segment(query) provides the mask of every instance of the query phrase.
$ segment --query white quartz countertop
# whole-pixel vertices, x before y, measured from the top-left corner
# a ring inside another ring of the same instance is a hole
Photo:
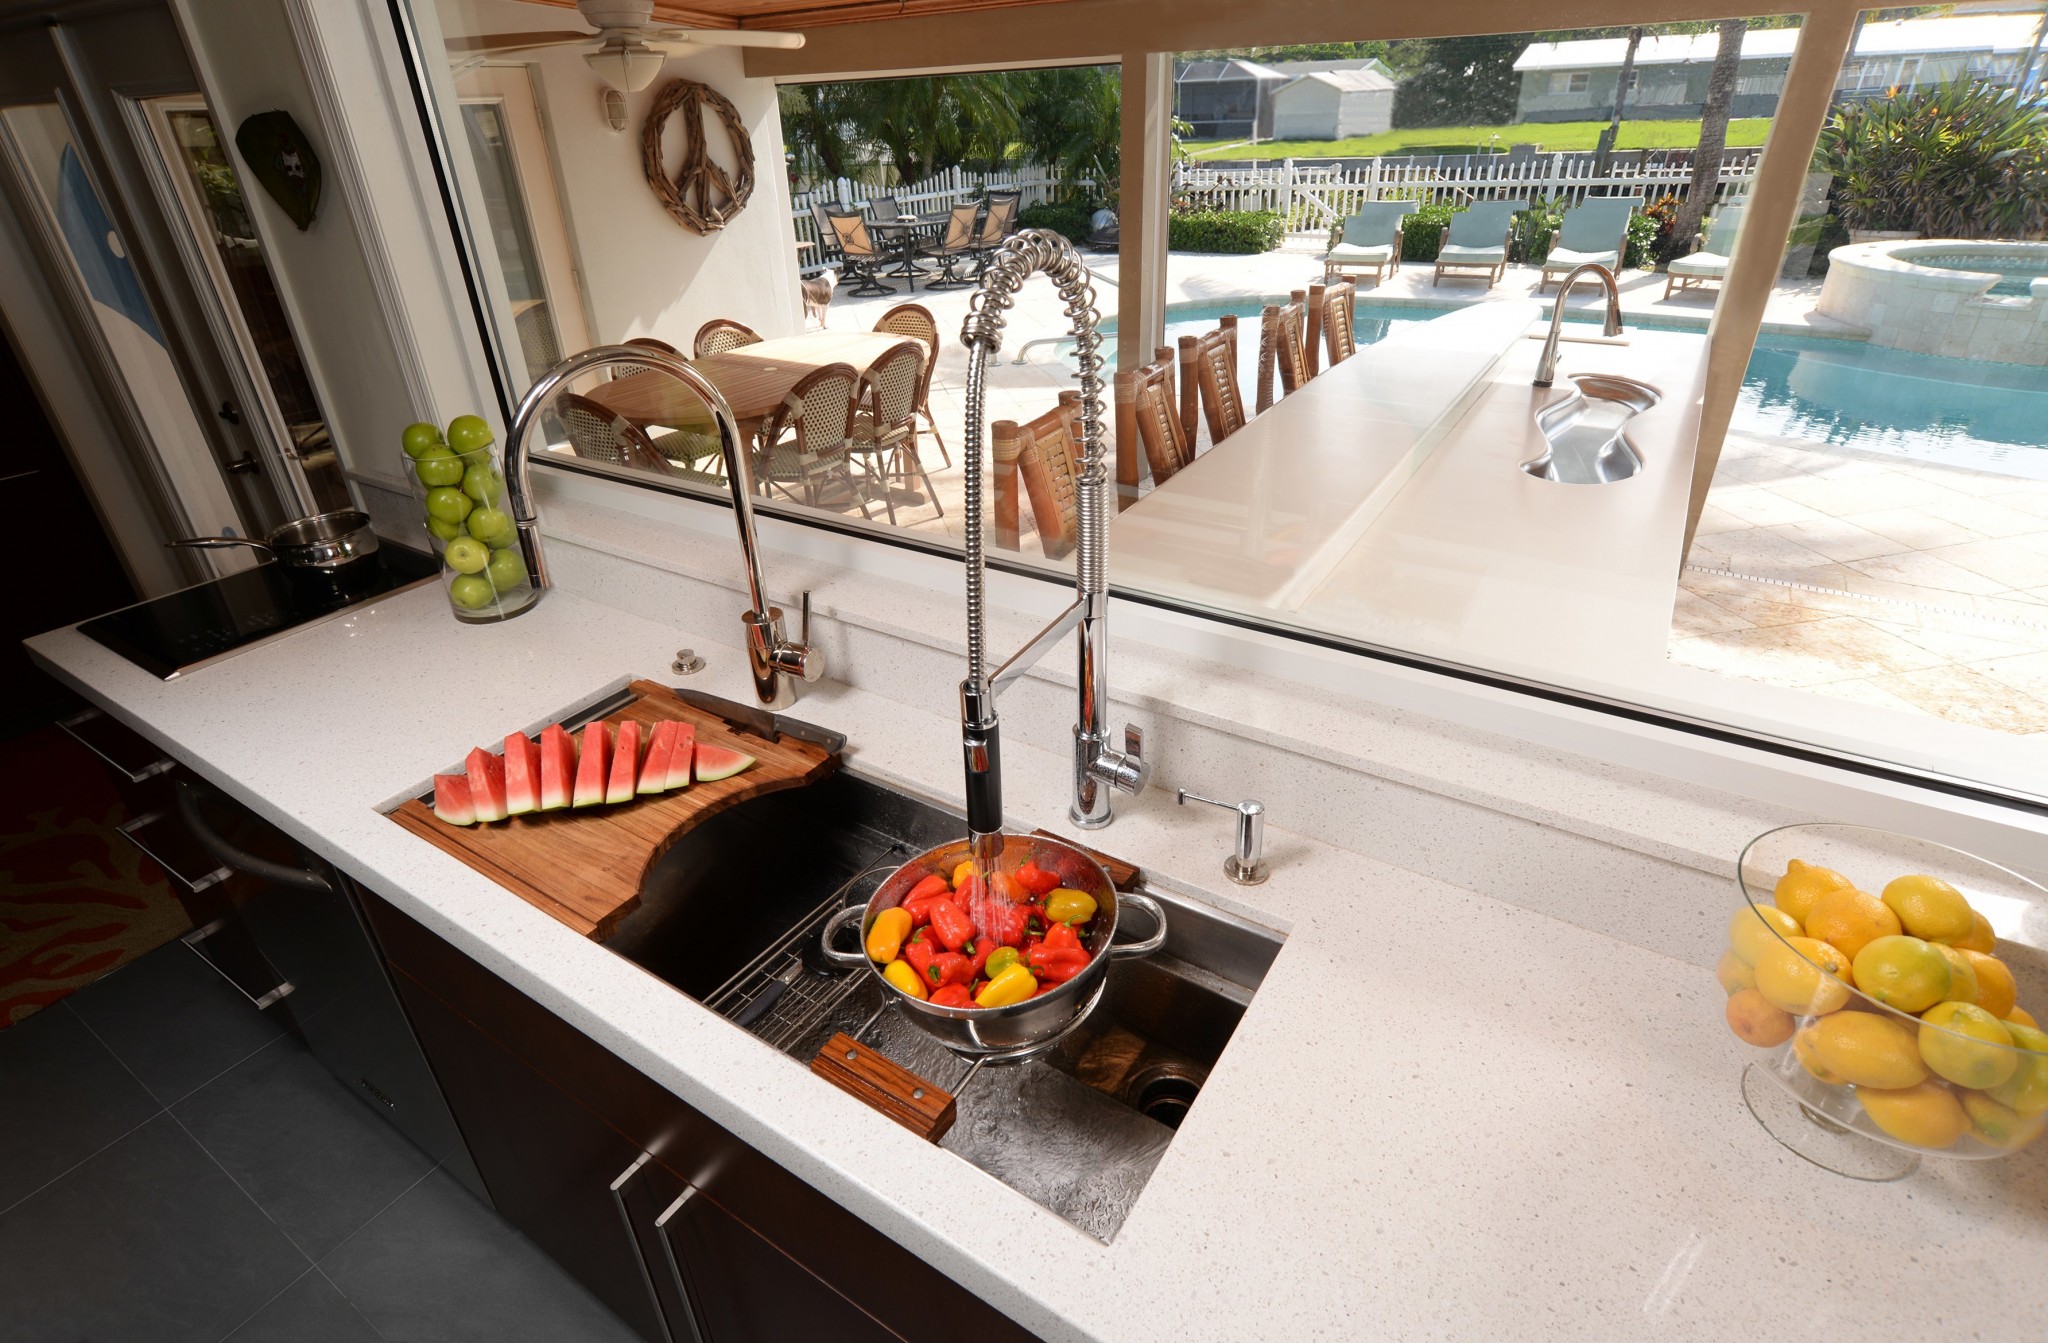
[[[558,590],[527,616],[500,626],[461,628],[434,587],[408,593],[166,684],[71,630],[31,641],[44,664],[241,800],[730,1129],[1047,1339],[1702,1338],[1832,1336],[2039,1339],[2048,1320],[2048,1165],[2038,1152],[1992,1164],[1934,1162],[1901,1185],[1862,1185],[1808,1166],[1758,1129],[1737,1091],[1746,1051],[1720,1025],[1720,991],[1704,969],[1272,828],[1270,883],[1240,891],[1219,879],[1228,827],[1153,790],[1091,840],[1177,888],[1288,932],[1288,940],[1209,1083],[1113,1243],[1102,1245],[945,1151],[927,1145],[756,1040],[388,821],[376,809],[478,745],[540,724],[636,673],[659,677],[679,644],[696,646],[712,663],[692,684],[743,699],[744,673],[729,630],[682,630]],[[850,734],[849,767],[945,798],[959,788],[956,726],[879,696],[824,682],[797,712]],[[1067,760],[1018,742],[1004,753],[1013,821],[1063,830]]]

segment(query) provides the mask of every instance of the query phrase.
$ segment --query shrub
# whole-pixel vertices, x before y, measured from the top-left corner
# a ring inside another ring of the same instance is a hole
[[[1168,244],[1169,250],[1237,254],[1254,254],[1276,249],[1285,239],[1285,223],[1276,212],[1198,209],[1172,213],[1169,218]]]
[[[1449,203],[1424,203],[1415,213],[1404,218],[1402,232],[1402,257],[1404,261],[1423,262],[1432,261],[1436,258],[1444,233],[1455,210]]]
[[[1627,239],[1623,262],[1624,268],[1649,268],[1655,264],[1654,245],[1662,227],[1659,221],[1641,212],[1635,212],[1628,218]]]
[[[1092,230],[1091,218],[1095,207],[1085,202],[1077,201],[1060,204],[1040,203],[1024,208],[1018,216],[1018,227],[1023,228],[1038,228],[1057,233],[1077,245],[1087,242]]]
[[[1537,200],[1525,211],[1516,217],[1510,236],[1510,260],[1521,264],[1539,264],[1547,255],[1551,241],[1561,224],[1566,205],[1563,201]]]
[[[2017,91],[1958,81],[1924,91],[1847,105],[1836,110],[1823,131],[1815,155],[1815,169],[1833,174],[1835,204],[1844,224],[1853,229],[1913,231],[1927,237],[2036,237],[2048,228],[2048,111],[2027,103]]]

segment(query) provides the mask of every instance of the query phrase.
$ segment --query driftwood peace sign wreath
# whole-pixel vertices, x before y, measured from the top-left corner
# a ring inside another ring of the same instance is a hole
[[[663,89],[649,111],[642,133],[643,167],[646,179],[666,209],[680,224],[701,235],[724,228],[747,204],[755,185],[754,158],[750,137],[733,102],[704,83],[677,78]],[[738,164],[736,174],[730,175],[710,156],[704,113],[707,107],[716,114],[727,134]],[[663,134],[669,115],[681,111],[684,153],[681,167],[672,179],[664,167]]]

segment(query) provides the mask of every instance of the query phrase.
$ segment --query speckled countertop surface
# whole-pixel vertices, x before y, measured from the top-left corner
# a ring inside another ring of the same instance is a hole
[[[679,643],[705,651],[713,664],[694,684],[741,699],[744,671],[726,638],[679,630],[556,591],[530,615],[501,626],[461,629],[432,588],[397,597],[171,683],[159,682],[70,630],[32,641],[44,663],[221,786],[729,1128],[1047,1339],[1704,1338],[1823,1336],[2039,1339],[2048,1325],[2048,1164],[2038,1152],[1991,1164],[1933,1162],[1901,1185],[1861,1185],[1807,1165],[1761,1133],[1738,1094],[1744,1050],[1718,1023],[1720,990],[1702,969],[1565,923],[1279,830],[1268,831],[1273,880],[1251,891],[1217,890],[1226,827],[1150,792],[1093,840],[1183,890],[1289,932],[1288,941],[1209,1083],[1114,1242],[1105,1247],[944,1151],[928,1146],[620,958],[580,937],[379,815],[376,808],[512,728],[533,728],[633,674],[660,675]],[[805,698],[801,715],[850,733],[849,767],[943,797],[958,788],[954,726],[878,695],[826,683]],[[1063,830],[1067,761],[1019,741],[1004,753],[1012,817]]]

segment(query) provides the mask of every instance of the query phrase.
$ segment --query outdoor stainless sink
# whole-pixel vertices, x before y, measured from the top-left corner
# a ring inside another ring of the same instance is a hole
[[[1539,456],[1520,465],[1523,471],[1540,479],[1567,484],[1602,484],[1627,479],[1641,471],[1644,461],[1626,437],[1626,426],[1636,416],[1660,403],[1662,393],[1651,385],[1618,375],[1587,373],[1572,376],[1570,393],[1536,412],[1536,423],[1548,446]]]

